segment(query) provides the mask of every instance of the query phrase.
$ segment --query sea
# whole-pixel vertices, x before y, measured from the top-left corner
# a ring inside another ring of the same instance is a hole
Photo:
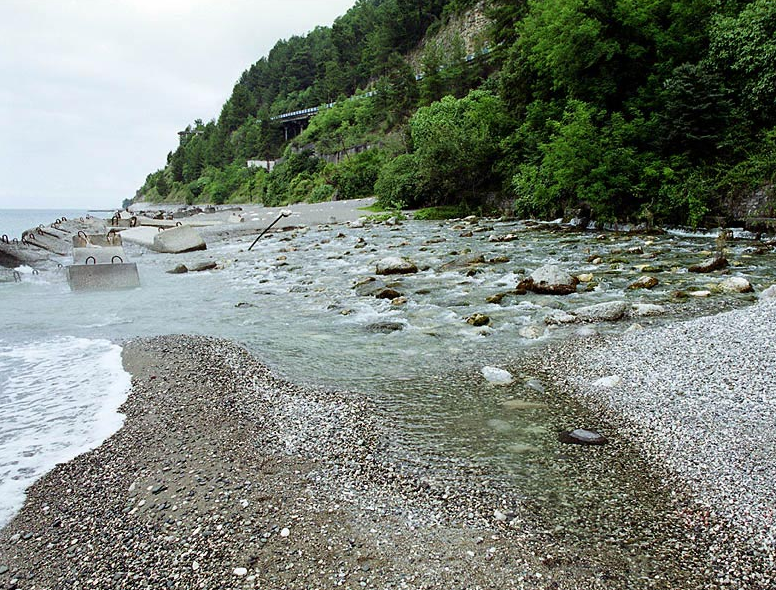
[[[297,383],[359,392],[371,401],[379,418],[392,425],[392,447],[400,464],[441,473],[480,473],[514,488],[514,496],[537,510],[566,536],[564,542],[585,545],[593,535],[619,530],[634,538],[653,539],[657,516],[645,508],[642,523],[631,520],[627,502],[641,502],[616,470],[596,471],[595,481],[583,476],[593,472],[589,463],[578,464],[579,477],[570,477],[569,457],[559,462],[558,429],[588,425],[584,408],[546,398],[536,376],[522,372],[525,355],[553,341],[625,330],[629,322],[591,325],[555,325],[545,319],[560,311],[612,300],[670,305],[672,292],[708,289],[709,277],[681,271],[714,245],[715,235],[679,233],[663,236],[568,234],[528,229],[522,222],[493,220],[484,224],[409,221],[400,226],[367,223],[363,228],[324,225],[268,234],[249,252],[253,234],[208,241],[208,251],[176,255],[156,253],[125,243],[127,258],[138,265],[141,288],[125,291],[71,293],[62,268],[17,268],[22,282],[0,282],[0,527],[10,521],[23,503],[26,489],[54,466],[100,444],[123,424],[120,408],[130,389],[130,377],[122,367],[121,348],[128,339],[165,334],[198,334],[228,338],[246,347],[279,375]],[[572,273],[596,277],[567,297],[513,293],[524,273],[550,262]],[[758,289],[776,283],[776,252],[749,254],[750,242],[742,238],[729,245],[735,273],[748,278]],[[375,276],[375,263],[387,256],[412,258],[420,272],[385,281],[405,297],[395,302],[363,294],[364,280]],[[17,236],[34,226],[90,213],[76,210],[0,210],[0,234]],[[707,299],[690,298],[681,308],[684,318],[753,303],[751,295],[717,294]],[[662,278],[659,288],[636,291],[628,288],[647,265]],[[661,559],[647,551],[623,566],[636,578]],[[170,268],[214,259],[219,270],[169,275]],[[496,387],[486,379],[496,368],[512,373],[514,385]],[[645,327],[675,320],[675,314],[637,319]],[[589,485],[609,501],[592,504],[578,500],[590,496]],[[487,314],[491,323],[477,327],[466,321],[476,314]],[[594,530],[583,525],[591,519],[598,523]]]

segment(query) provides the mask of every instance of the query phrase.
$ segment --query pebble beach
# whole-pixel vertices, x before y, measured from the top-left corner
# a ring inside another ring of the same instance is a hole
[[[0,588],[210,588],[605,589],[772,589],[775,552],[773,512],[776,507],[774,452],[776,360],[770,329],[776,317],[776,300],[764,299],[733,311],[604,333],[583,329],[519,354],[512,366],[516,384],[489,393],[514,411],[543,411],[555,406],[559,425],[600,430],[610,443],[596,448],[562,444],[548,431],[554,447],[542,460],[559,479],[577,479],[576,513],[571,520],[553,519],[554,503],[524,496],[477,463],[462,461],[442,470],[401,444],[400,427],[364,393],[298,384],[285,379],[263,362],[261,349],[210,336],[174,335],[134,338],[123,342],[123,366],[132,376],[132,387],[120,411],[125,417],[123,427],[100,446],[54,468],[29,488],[25,505],[0,534]],[[306,212],[308,224],[359,218],[356,209],[329,210],[321,206]],[[215,226],[204,231],[210,241],[244,238],[256,228]],[[607,530],[609,524],[631,519],[633,529]],[[283,248],[281,265],[295,249]]]

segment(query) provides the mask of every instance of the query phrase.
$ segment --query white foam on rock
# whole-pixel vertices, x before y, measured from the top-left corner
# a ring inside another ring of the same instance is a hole
[[[0,341],[0,465],[0,526],[4,526],[23,504],[26,489],[58,463],[65,462],[97,446],[121,427],[124,418],[118,411],[130,388],[130,375],[124,371],[121,359],[121,348],[108,341],[69,337],[61,337],[12,347]]]

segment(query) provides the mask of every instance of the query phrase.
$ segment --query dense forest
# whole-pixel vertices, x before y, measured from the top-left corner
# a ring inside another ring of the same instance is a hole
[[[454,15],[473,9],[473,0],[360,0],[330,27],[318,27],[305,36],[283,40],[242,75],[216,121],[196,121],[180,135],[180,146],[168,155],[166,167],[148,176],[136,199],[193,203],[261,202],[267,205],[375,196],[384,208],[443,206],[455,213],[505,207],[518,215],[556,217],[573,208],[589,208],[594,218],[699,224],[709,214],[727,213],[732,204],[758,192],[773,197],[776,168],[776,2],[769,0],[492,0],[484,2],[488,24],[469,59],[463,38],[436,35]],[[300,133],[289,139],[278,114],[325,104]],[[271,172],[245,165],[253,160],[278,160]]]

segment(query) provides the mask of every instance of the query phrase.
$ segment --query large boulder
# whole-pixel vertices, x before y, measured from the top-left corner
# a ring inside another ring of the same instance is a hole
[[[404,274],[410,274],[419,272],[417,266],[409,260],[397,257],[387,257],[379,261],[376,266],[376,274],[381,275]]]
[[[578,308],[573,313],[579,321],[590,322],[617,321],[622,318],[628,309],[628,304],[624,301],[611,301]]]
[[[530,291],[541,294],[562,295],[566,295],[575,292],[580,279],[567,273],[555,265],[545,265],[533,272],[530,276],[519,283],[517,287],[518,292]]]

